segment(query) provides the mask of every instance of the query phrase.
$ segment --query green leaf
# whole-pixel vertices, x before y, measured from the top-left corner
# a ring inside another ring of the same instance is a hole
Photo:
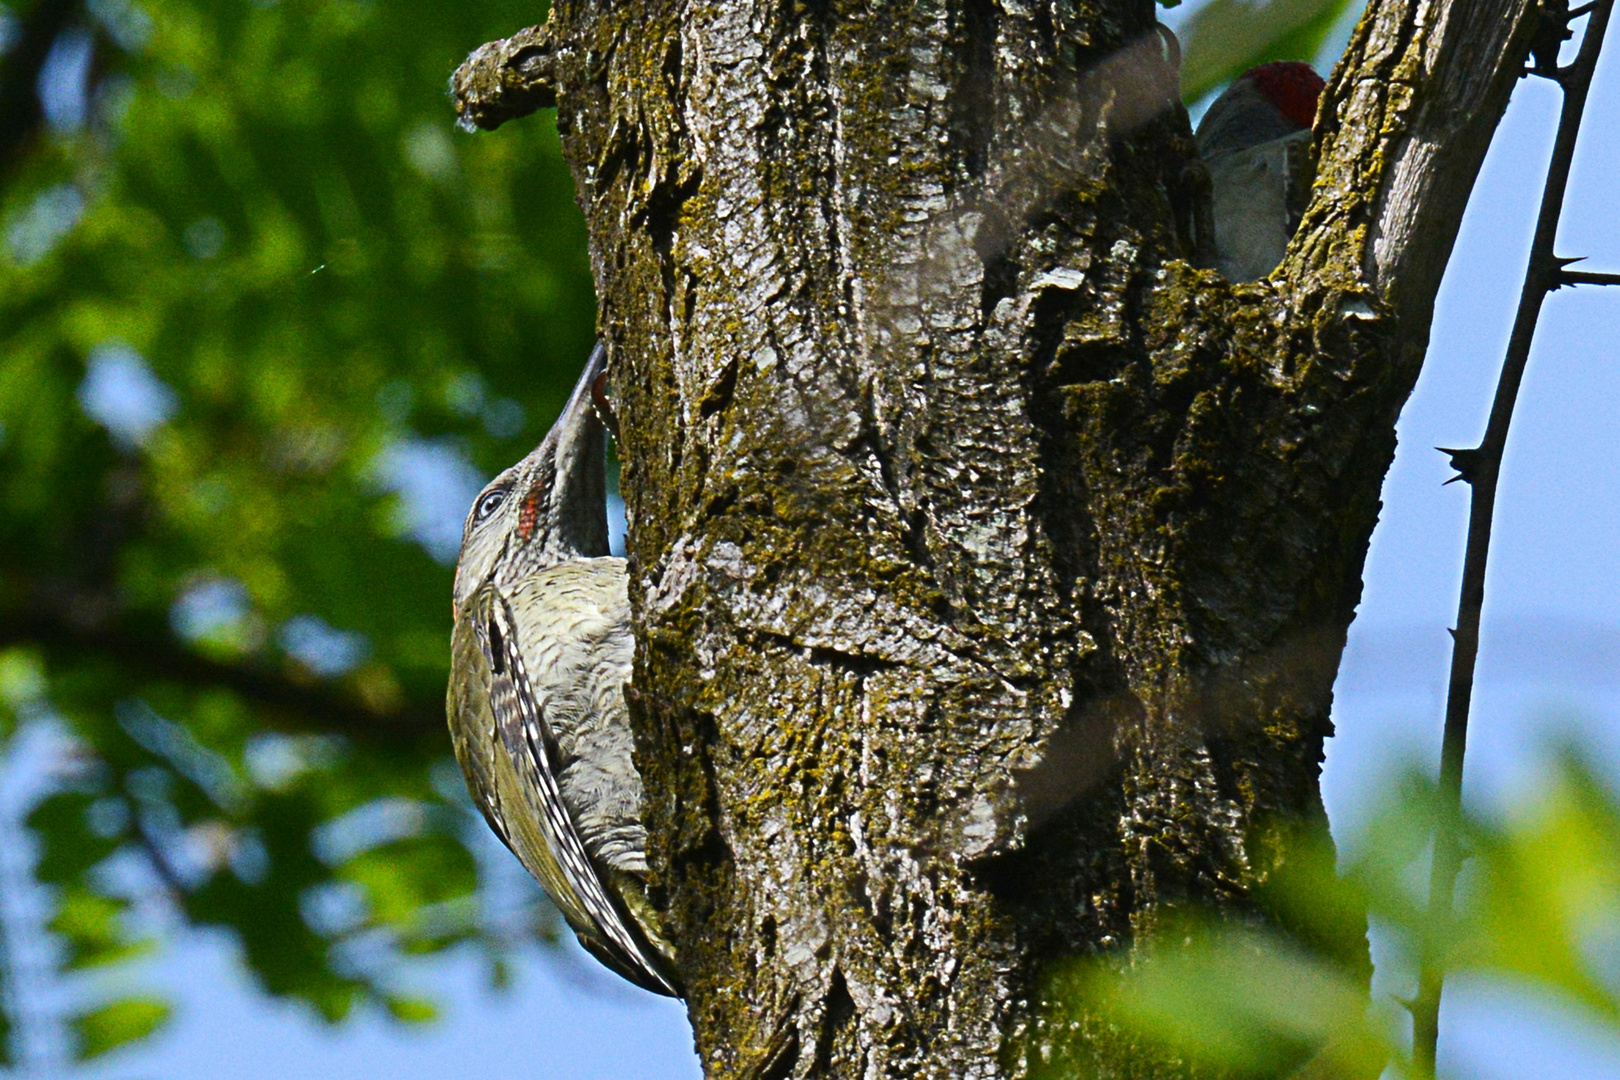
[[[1304,822],[1284,821],[1266,832],[1269,849],[1277,853],[1271,866],[1251,890],[1256,907],[1268,916],[1275,927],[1313,954],[1337,964],[1341,971],[1365,985],[1370,982],[1372,970],[1367,941],[1369,901],[1362,882],[1338,874],[1336,849],[1323,817],[1313,817]]]
[[[1389,1059],[1387,1034],[1369,1021],[1366,984],[1333,963],[1303,951],[1280,935],[1257,928],[1214,921],[1173,919],[1134,950],[1127,968],[1104,962],[1083,965],[1074,987],[1079,996],[1112,1021],[1166,1050],[1210,1068],[1257,1076],[1288,1076],[1310,1062],[1318,1075],[1375,1078]]]
[[[428,836],[399,841],[358,855],[343,866],[340,876],[364,886],[372,910],[378,922],[406,930],[414,925],[417,913],[425,907],[453,901],[471,894],[477,883],[473,859],[464,846],[448,837]]]
[[[1334,26],[1351,6],[1352,0],[1263,0],[1254,3],[1243,0],[1212,0],[1190,17],[1180,33],[1182,44],[1182,98],[1191,104],[1252,66],[1280,59],[1312,61]]]
[[[310,852],[309,837],[322,818],[308,793],[297,789],[260,796],[255,818],[263,844],[266,864],[263,875],[250,883],[232,874],[219,874],[183,899],[186,912],[194,923],[229,927],[241,942],[251,971],[269,993],[301,999],[330,1023],[344,1018],[368,985],[361,979],[333,969],[329,941],[311,928],[301,914],[301,900],[312,889],[332,880],[331,870]]]
[[[1620,988],[1594,964],[1593,944],[1620,931],[1620,802],[1579,758],[1570,753],[1544,796],[1501,829],[1486,832],[1472,840],[1478,866],[1475,887],[1465,891],[1460,908],[1461,929],[1454,956],[1455,962],[1531,980],[1587,1009],[1599,1022],[1620,1030]]]
[[[49,929],[63,938],[68,950],[65,968],[70,970],[109,965],[141,954],[151,948],[151,942],[132,940],[122,924],[129,903],[93,892],[83,886],[73,885],[63,889],[57,901],[57,910],[48,925]]]
[[[0,651],[0,707],[0,719],[6,726],[0,728],[0,738],[9,734],[11,718],[15,709],[44,700],[47,686],[43,663],[36,651],[20,648],[8,648]]]
[[[70,1020],[70,1026],[78,1038],[78,1059],[90,1060],[132,1042],[148,1037],[168,1023],[172,1011],[168,1002],[152,997],[131,997],[110,1002],[92,1010],[75,1015]]]
[[[420,1025],[436,1021],[440,1015],[437,1004],[426,998],[398,995],[385,997],[385,1004],[390,1014],[400,1022],[413,1025]]]
[[[1086,1054],[1098,1041],[1129,1042],[1135,1059],[1185,1073],[1188,1062],[1219,1075],[1310,1078],[1374,1078],[1389,1059],[1404,1069],[1391,1000],[1368,1002],[1364,911],[1378,917],[1395,970],[1413,970],[1425,954],[1443,958],[1449,975],[1467,972],[1504,979],[1559,997],[1608,1030],[1620,1033],[1620,987],[1603,964],[1620,932],[1620,798],[1578,754],[1568,753],[1537,797],[1517,802],[1504,821],[1466,812],[1457,827],[1470,858],[1457,890],[1454,919],[1431,921],[1428,904],[1429,859],[1440,802],[1433,776],[1412,772],[1384,801],[1385,811],[1363,836],[1353,839],[1344,877],[1334,874],[1334,855],[1320,822],[1255,828],[1249,836],[1258,879],[1251,888],[1252,914],[1198,912],[1159,916],[1158,927],[1127,950],[1061,965],[1047,978],[1040,1028],[1044,1061],[1034,1070],[1041,1078],[1086,1075]]]

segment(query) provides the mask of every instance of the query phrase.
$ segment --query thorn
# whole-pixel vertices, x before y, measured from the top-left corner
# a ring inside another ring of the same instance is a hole
[[[1478,477],[1480,468],[1485,462],[1485,454],[1482,448],[1455,448],[1435,447],[1441,452],[1449,455],[1451,467],[1457,471],[1457,475],[1444,482],[1442,486],[1461,480],[1473,484]]]
[[[1530,46],[1530,51],[1533,61],[1527,72],[1560,81],[1565,69],[1558,68],[1557,61],[1562,43],[1570,39],[1574,34],[1569,24],[1572,17],[1568,9],[1568,0],[1552,0],[1544,3],[1539,22]]]
[[[1416,997],[1409,998],[1398,995],[1391,995],[1393,1000],[1410,1014],[1415,1015],[1418,1004]]]
[[[1556,63],[1548,64],[1538,58],[1521,70],[1520,77],[1531,76],[1541,77],[1554,82],[1562,87],[1573,72],[1573,65],[1560,67]]]
[[[1542,269],[1543,286],[1545,290],[1551,292],[1573,283],[1565,272],[1566,267],[1585,260],[1586,256],[1568,257],[1561,257],[1554,255],[1548,255]]]
[[[1455,641],[1457,637],[1457,632],[1456,628],[1452,628],[1448,627],[1447,631],[1451,638]],[[1448,483],[1452,481],[1447,481]]]

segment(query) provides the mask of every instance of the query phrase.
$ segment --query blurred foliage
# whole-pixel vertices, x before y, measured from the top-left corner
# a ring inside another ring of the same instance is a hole
[[[1275,60],[1311,60],[1317,56],[1334,27],[1353,9],[1363,6],[1353,0],[1210,0],[1190,16],[1180,32],[1183,50],[1182,97],[1188,104],[1199,100],[1253,66]]]
[[[170,1007],[162,1000],[149,997],[130,997],[120,999],[75,1015],[71,1019],[71,1027],[77,1036],[80,1056],[87,1060],[153,1033],[166,1023],[170,1015]]]
[[[1454,919],[1437,926],[1428,914],[1428,856],[1440,800],[1434,783],[1413,776],[1367,833],[1346,845],[1349,854],[1336,874],[1330,846],[1308,847],[1269,884],[1273,918],[1263,925],[1204,912],[1170,912],[1128,955],[1066,964],[1052,973],[1045,997],[1054,1005],[1044,1027],[1054,1033],[1042,1077],[1085,1077],[1083,1052],[1071,1036],[1097,1025],[1213,1077],[1374,1079],[1389,1065],[1396,1076],[1414,1076],[1404,1041],[1410,1030],[1397,999],[1369,997],[1365,959],[1322,948],[1322,942],[1342,941],[1348,913],[1370,913],[1391,946],[1388,981],[1415,988],[1419,958],[1430,948],[1452,974],[1487,974],[1551,996],[1620,1037],[1620,973],[1613,947],[1620,938],[1620,799],[1579,756],[1569,752],[1536,799],[1516,808],[1505,822],[1472,813],[1460,825],[1472,858],[1463,878]]]
[[[408,957],[468,941],[485,947],[495,980],[511,941],[549,935],[554,921],[519,869],[511,878],[468,805],[442,729],[451,557],[464,507],[481,480],[527,452],[557,412],[592,342],[594,310],[583,223],[549,118],[475,137],[456,131],[445,88],[454,66],[477,45],[544,18],[544,5],[502,0],[473,5],[364,0],[32,0],[0,11],[0,739],[30,728],[54,731],[49,792],[27,816],[49,909],[37,914],[57,941],[53,977],[84,988],[83,1011],[56,1018],[86,1058],[159,1028],[168,1007],[105,972],[145,950],[165,919],[228,930],[260,985],[336,1020],[369,1000],[405,1022],[431,1018],[433,1005],[402,990]],[[30,1042],[12,1030],[26,981],[0,956],[0,1049]],[[515,896],[503,910],[492,880]]]

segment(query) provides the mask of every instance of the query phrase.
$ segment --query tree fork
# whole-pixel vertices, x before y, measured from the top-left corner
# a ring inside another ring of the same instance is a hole
[[[699,1054],[710,1077],[1018,1077],[1058,1045],[1107,1077],[1182,1073],[1091,1023],[1057,1026],[1042,1002],[1043,975],[1064,958],[1123,946],[1166,904],[1191,900],[1250,910],[1252,891],[1291,855],[1283,818],[1322,819],[1317,779],[1332,689],[1401,408],[1422,363],[1433,301],[1472,183],[1537,26],[1531,0],[1373,0],[1330,84],[1317,124],[1315,197],[1273,279],[1238,288],[1193,265],[1206,203],[1150,3],[930,3],[558,3],[526,67],[485,73],[473,97],[521,82],[529,111],[552,98],[586,217],[622,441],[639,651],[633,691],[658,893],[679,949]]]

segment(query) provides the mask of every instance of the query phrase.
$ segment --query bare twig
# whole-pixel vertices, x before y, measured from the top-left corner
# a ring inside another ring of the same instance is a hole
[[[1608,285],[1620,284],[1620,274],[1610,273],[1578,272],[1563,271],[1559,275],[1558,285],[1576,285],[1585,284]]]
[[[1459,832],[1464,759],[1494,508],[1502,458],[1541,307],[1547,294],[1565,284],[1620,284],[1620,275],[1570,272],[1564,268],[1572,261],[1554,255],[1554,244],[1586,98],[1614,0],[1597,0],[1571,13],[1562,3],[1548,13],[1549,22],[1534,48],[1535,61],[1527,72],[1550,78],[1563,88],[1564,100],[1521,297],[1484,438],[1476,449],[1446,449],[1461,479],[1471,484],[1470,518],[1452,659],[1440,771],[1440,804],[1432,868],[1430,910],[1433,933],[1424,952],[1417,997],[1412,1004],[1414,1027],[1414,1061],[1419,1077],[1434,1077],[1440,1002],[1444,978],[1443,931],[1451,921],[1456,881],[1465,855]],[[1567,67],[1556,67],[1557,44],[1568,37],[1568,21],[1589,16],[1577,58]]]

